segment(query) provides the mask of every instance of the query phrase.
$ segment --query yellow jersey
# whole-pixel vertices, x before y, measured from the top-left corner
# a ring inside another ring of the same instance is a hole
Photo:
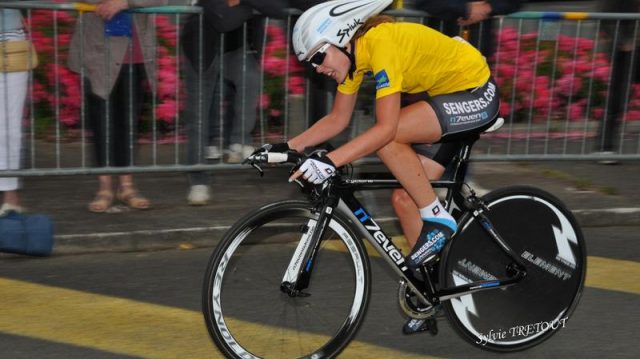
[[[394,22],[395,23],[383,23],[371,29],[363,36],[356,40],[355,47],[356,69],[352,79],[347,78],[345,82],[338,86],[338,91],[347,94],[352,94],[358,91],[366,74],[373,74],[376,84],[376,99],[396,92],[415,93],[426,91],[430,96],[446,94],[477,87],[485,84],[490,76],[490,71],[485,59],[477,49],[461,39],[451,38],[422,24]]]

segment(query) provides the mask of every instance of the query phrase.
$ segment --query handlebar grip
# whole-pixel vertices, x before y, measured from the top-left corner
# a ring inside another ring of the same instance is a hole
[[[286,153],[268,152],[267,154],[266,152],[267,158],[267,163],[281,163],[288,162],[289,160],[289,155]]]

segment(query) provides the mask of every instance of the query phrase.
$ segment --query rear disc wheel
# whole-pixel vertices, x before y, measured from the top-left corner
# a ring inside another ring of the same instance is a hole
[[[536,188],[519,186],[501,189],[487,194],[483,199],[489,208],[485,213],[499,234],[525,264],[527,275],[522,281],[506,288],[488,290],[466,295],[444,302],[444,308],[454,327],[466,340],[484,349],[499,351],[515,351],[537,345],[565,327],[579,300],[584,286],[586,263],[586,248],[581,230],[571,212],[553,195]],[[484,280],[494,280],[512,275],[511,260],[486,233],[475,218],[468,213],[460,220],[460,231],[444,250],[440,281],[446,288]]]

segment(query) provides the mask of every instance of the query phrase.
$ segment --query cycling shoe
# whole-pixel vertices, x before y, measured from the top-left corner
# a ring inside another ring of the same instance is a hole
[[[449,227],[439,223],[424,221],[422,230],[419,236],[416,244],[413,249],[406,258],[409,267],[415,269],[436,257],[434,256],[441,251],[445,244],[452,236],[455,232]]]
[[[438,332],[437,324],[436,320],[432,318],[426,319],[411,319],[405,323],[402,329],[404,335],[408,335],[420,333],[425,331],[429,331],[431,335],[436,335]]]

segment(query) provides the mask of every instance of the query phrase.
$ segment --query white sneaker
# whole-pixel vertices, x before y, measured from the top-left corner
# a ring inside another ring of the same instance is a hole
[[[20,206],[7,203],[4,203],[0,208],[0,217],[6,216],[8,213],[12,211],[18,213],[22,213],[24,209]]]
[[[209,187],[205,185],[192,185],[189,194],[187,198],[189,205],[196,206],[202,206],[207,204],[210,198]]]
[[[212,160],[217,160],[221,158],[223,154],[218,146],[208,146],[207,149],[207,154],[206,158]]]
[[[252,146],[235,143],[230,145],[228,151],[226,151],[228,154],[227,163],[241,163],[245,159],[251,155],[256,149]]]
[[[619,163],[619,161],[611,159],[604,159],[600,160],[596,160],[598,164],[607,165],[615,165]],[[599,152],[595,152],[591,154],[595,155],[604,157],[616,154],[616,152],[610,151],[601,151]]]

